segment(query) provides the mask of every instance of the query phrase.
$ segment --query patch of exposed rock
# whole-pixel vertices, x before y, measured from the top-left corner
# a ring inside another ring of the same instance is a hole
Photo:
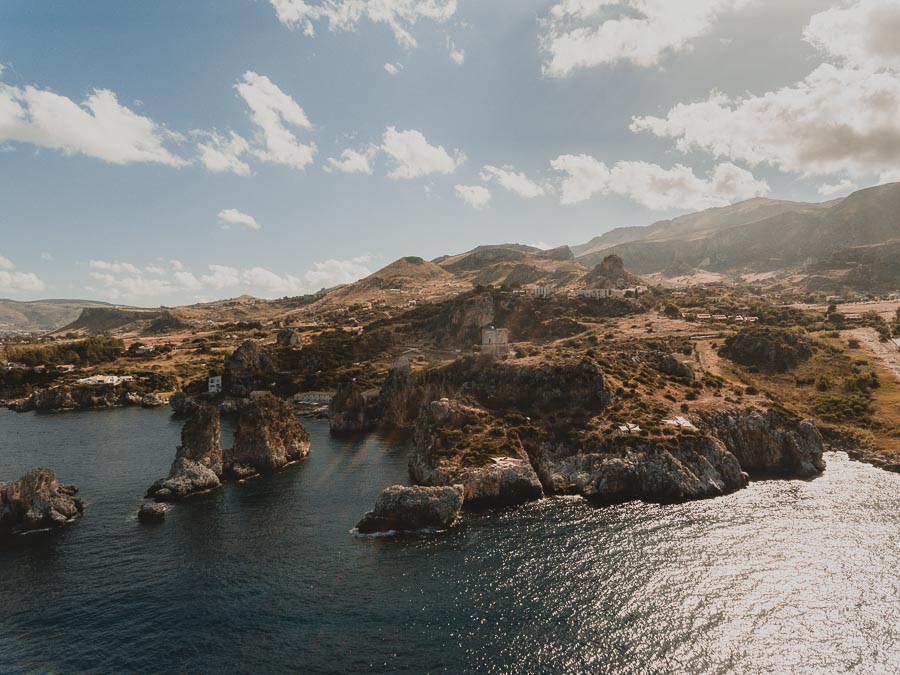
[[[142,400],[141,396],[133,392],[125,391],[121,387],[109,386],[96,386],[35,388],[28,397],[12,404],[10,408],[18,412],[68,410],[100,408],[105,408],[129,405],[140,405]]]
[[[226,474],[241,479],[260,473],[277,469],[307,456],[310,448],[309,434],[295,416],[292,407],[285,401],[271,394],[247,400],[241,405],[238,426],[235,436],[234,447],[224,451],[224,467]]]
[[[374,509],[366,513],[356,526],[358,531],[363,534],[397,531],[412,531],[431,528],[440,530],[450,528],[455,522],[463,505],[465,492],[462,484],[443,487],[412,487],[396,485],[384,490],[377,499]]]
[[[237,397],[246,397],[253,391],[262,388],[270,382],[275,372],[275,365],[267,351],[256,342],[252,340],[247,340],[226,359],[223,375],[223,389],[226,394]]]
[[[752,326],[744,329],[726,339],[724,345],[720,351],[720,355],[743,365],[755,367],[762,371],[777,373],[792,369],[812,356],[812,348],[807,340],[791,330],[773,326]]]
[[[217,409],[211,406],[197,405],[191,409],[190,414],[182,429],[181,444],[178,448],[167,478],[159,480],[150,487],[146,496],[159,501],[174,501],[219,487],[223,471],[223,455],[220,443],[221,430],[219,413]]]
[[[816,476],[826,468],[823,456],[824,444],[822,436],[811,420],[789,420],[775,411],[760,412],[755,410],[734,408],[707,413],[697,413],[698,425],[722,441],[726,449],[735,456],[744,470],[749,472],[772,473],[801,477]]]
[[[140,508],[137,515],[139,522],[145,523],[162,522],[165,518],[168,508],[164,503],[152,502],[145,502]]]
[[[453,401],[443,399],[429,404],[420,415],[415,431],[415,449],[409,461],[410,476],[417,484],[429,486],[450,486],[459,484],[464,487],[466,504],[515,504],[538,499],[543,495],[542,486],[519,439],[515,436],[493,437],[490,431],[495,428],[485,417],[484,411]]]
[[[78,490],[77,486],[58,483],[55,472],[48,468],[34,468],[17,481],[6,483],[0,483],[0,531],[25,531],[60,526],[83,514],[84,508],[83,500],[76,496]]]

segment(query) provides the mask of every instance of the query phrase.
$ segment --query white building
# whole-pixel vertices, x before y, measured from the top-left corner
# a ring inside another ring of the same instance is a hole
[[[496,356],[505,356],[509,355],[509,347],[508,340],[509,330],[505,328],[496,328],[492,327],[482,329],[482,344],[481,353]]]
[[[293,398],[294,402],[300,404],[311,404],[316,405],[329,404],[334,396],[335,392],[323,391],[298,392]]]
[[[222,376],[213,376],[209,377],[208,384],[208,393],[213,394],[217,394],[222,393],[223,388],[222,383]]]
[[[551,287],[547,286],[536,286],[534,289],[534,298],[546,298],[552,296],[552,291]]]
[[[109,385],[113,385],[113,386],[134,380],[133,376],[98,375],[95,375],[90,377],[77,380],[77,384],[90,386]]]

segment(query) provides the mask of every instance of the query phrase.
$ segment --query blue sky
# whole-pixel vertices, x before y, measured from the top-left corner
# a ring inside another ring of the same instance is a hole
[[[900,177],[900,47],[895,47],[900,11],[893,1],[653,0],[226,0],[173,3],[29,0],[0,5],[0,297],[87,297],[139,305],[178,304],[250,293],[265,297],[292,295],[351,280],[406,254],[433,258],[486,243],[579,244],[613,227],[638,224],[756,196],[816,201]]]

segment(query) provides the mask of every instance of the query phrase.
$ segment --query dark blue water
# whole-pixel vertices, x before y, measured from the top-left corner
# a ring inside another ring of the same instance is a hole
[[[813,481],[767,481],[724,498],[673,506],[633,504],[598,509],[578,500],[553,499],[516,509],[467,515],[460,529],[434,538],[358,539],[348,532],[385,485],[406,481],[407,444],[401,439],[373,436],[341,440],[329,438],[325,423],[308,423],[314,445],[308,460],[269,477],[224,488],[173,508],[161,526],[141,526],[134,517],[145,488],[168,470],[181,427],[166,411],[120,410],[48,415],[0,413],[0,478],[16,478],[34,466],[52,466],[62,480],[80,484],[87,516],[62,530],[0,540],[0,672],[343,672],[363,670],[421,672],[898,672],[900,657],[900,477],[832,454],[826,475]]]

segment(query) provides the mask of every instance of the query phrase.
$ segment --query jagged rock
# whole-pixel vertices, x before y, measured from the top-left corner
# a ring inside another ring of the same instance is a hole
[[[140,508],[138,512],[138,520],[143,523],[156,522],[160,522],[164,520],[168,508],[164,503],[150,502],[145,502]]]
[[[699,435],[667,439],[665,445],[648,441],[625,445],[613,437],[593,447],[581,448],[543,447],[540,472],[554,494],[579,494],[594,501],[613,503],[638,499],[655,502],[677,502],[721,495],[745,486],[747,478],[736,458],[717,440]]]
[[[297,346],[300,342],[300,336],[297,331],[290,329],[282,329],[277,332],[276,337],[276,341],[278,345],[292,347]]]
[[[253,340],[247,340],[226,359],[223,377],[223,388],[226,394],[237,397],[247,397],[251,391],[257,390],[271,380],[275,371],[274,363],[268,353]]]
[[[233,448],[224,452],[225,472],[239,478],[244,478],[254,474],[277,469],[307,456],[310,448],[309,434],[295,416],[292,407],[285,401],[270,393],[246,401],[242,404]]]
[[[157,394],[153,393],[149,393],[140,398],[140,404],[144,407],[158,407],[162,405],[163,401]]]
[[[0,483],[0,530],[19,530],[24,531],[58,526],[66,523],[83,513],[84,507],[83,501],[75,496],[79,489],[74,485],[58,484],[54,470],[47,468],[34,468],[17,481],[9,483]]]
[[[657,370],[664,374],[689,380],[693,380],[695,376],[692,368],[688,365],[680,361],[672,353],[658,352],[651,352],[648,359],[653,363]]]
[[[415,431],[415,449],[409,461],[410,476],[416,484],[434,486],[464,485],[466,503],[501,504],[515,504],[538,499],[544,494],[541,483],[530,463],[527,455],[518,439],[507,438],[503,443],[485,444],[487,454],[472,455],[459,451],[453,431],[463,429],[481,411],[454,401],[443,399],[429,404],[420,416]],[[461,442],[472,447],[485,443],[485,439],[471,436]]]
[[[778,473],[792,476],[807,477],[817,475],[825,469],[823,437],[811,420],[789,420],[775,411],[760,412],[753,410],[733,408],[724,410],[697,414],[697,424],[719,439],[736,458],[745,472]]]
[[[727,338],[719,354],[741,364],[755,367],[764,372],[784,372],[795,367],[801,362],[812,357],[812,350],[808,341],[793,331],[778,327],[757,325],[742,329],[734,335]]]
[[[358,531],[364,534],[394,531],[412,531],[427,528],[446,529],[452,526],[457,518],[464,502],[464,489],[462,485],[456,485],[444,487],[411,487],[396,485],[384,490],[377,499],[374,509],[366,513],[356,526]]]
[[[132,405],[143,405],[143,397],[139,394],[135,392],[127,392],[122,396],[123,404]]]
[[[379,403],[380,394],[379,390],[366,390],[353,381],[348,380],[340,383],[329,406],[330,429],[334,432],[356,432],[372,430],[379,424],[381,417],[381,409]]]
[[[219,486],[223,470],[223,456],[220,444],[220,416],[215,407],[195,405],[181,432],[182,444],[177,448],[176,455],[167,478],[159,480],[150,487],[146,496],[159,501],[175,501],[199,492],[204,492]]]
[[[190,397],[182,390],[179,390],[170,396],[169,403],[176,415],[182,416],[186,416],[193,412],[198,405],[196,401]]]

